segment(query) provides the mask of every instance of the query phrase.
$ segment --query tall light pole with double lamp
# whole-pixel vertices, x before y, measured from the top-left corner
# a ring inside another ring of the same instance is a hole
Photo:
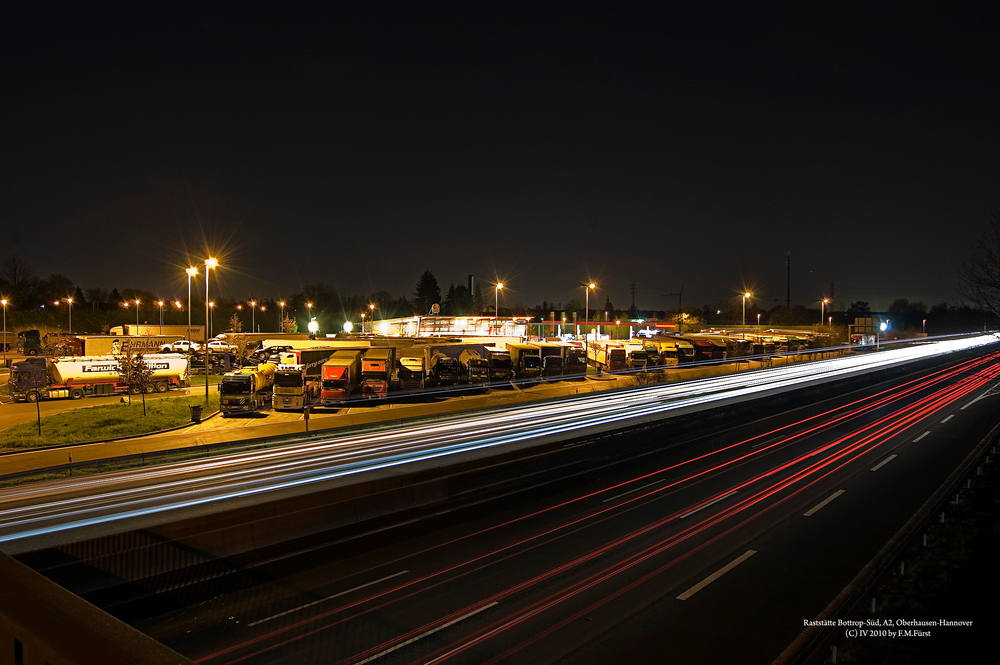
[[[188,342],[192,341],[191,328],[192,324],[191,319],[191,281],[192,277],[198,275],[198,270],[194,267],[188,267],[186,271],[188,278],[188,309],[189,317],[187,335]],[[189,352],[190,350],[190,343],[189,345]]]
[[[206,296],[205,301],[206,305],[205,344],[205,391],[206,405],[209,400],[209,378],[211,349],[208,346],[208,339],[210,319],[209,292],[209,284],[210,270],[218,266],[218,261],[214,258],[209,258],[205,260],[206,272]]]

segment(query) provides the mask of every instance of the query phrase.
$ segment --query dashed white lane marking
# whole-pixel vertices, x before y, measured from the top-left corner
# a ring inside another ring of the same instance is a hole
[[[686,600],[705,587],[743,562],[756,553],[756,550],[749,550],[722,568],[678,596],[677,600]]]
[[[690,511],[680,516],[679,519],[683,519],[717,503],[737,493],[738,492],[734,490],[712,501]]]
[[[665,479],[660,479],[647,484],[617,495],[609,498],[602,501],[602,503],[608,502],[626,495],[633,493],[660,483],[664,482]]]
[[[811,516],[817,512],[845,492],[845,490],[839,490],[815,506],[804,514],[804,516]]]
[[[358,662],[356,665],[363,665],[406,646],[423,638],[445,629],[477,614],[498,604],[498,602],[492,602],[433,629],[427,631],[395,646],[380,652],[368,658]]]
[[[950,414],[952,415],[949,415],[939,422],[942,423],[940,424],[946,423],[953,418],[954,418],[954,414]]]
[[[920,441],[931,433],[930,431],[925,431],[913,440],[913,442],[918,442]]]
[[[285,611],[247,624],[249,628],[269,621],[327,601],[365,588],[399,576],[408,573],[408,569],[396,573],[341,592],[313,601]]]
[[[896,457],[897,455],[893,454],[895,455],[891,455],[879,463],[875,466],[871,468],[871,471],[876,471]]]

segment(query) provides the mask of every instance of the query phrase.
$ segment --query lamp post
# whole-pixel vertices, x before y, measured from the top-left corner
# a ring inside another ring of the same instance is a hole
[[[209,374],[211,350],[208,346],[208,339],[210,319],[209,292],[209,283],[210,269],[218,267],[218,261],[214,258],[209,258],[205,260],[206,272],[206,313],[205,342],[205,393],[206,405],[209,400]]]
[[[66,299],[68,304],[69,314],[69,332],[71,335],[73,331],[72,324],[72,311],[73,297],[67,297]]]
[[[369,319],[371,328],[371,332],[374,334],[375,330],[374,325],[374,312],[375,306],[374,302],[369,304],[370,315]]]
[[[209,307],[211,312],[211,316],[209,322],[209,336],[211,337],[214,330],[214,301],[209,301]]]
[[[188,267],[186,271],[188,278],[188,307],[189,317],[187,334],[187,338],[190,343],[191,340],[191,278],[199,273],[196,267]],[[189,345],[189,353],[190,351],[190,344]]]
[[[499,282],[495,286],[495,326],[499,333],[499,321],[498,298],[499,290],[503,289],[504,287],[503,283]]]
[[[588,339],[589,333],[589,294],[591,290],[595,289],[596,285],[592,281],[585,286],[585,304],[584,327],[584,332],[585,340]]]
[[[255,327],[255,321],[256,301],[252,299],[249,303],[252,308],[252,318],[251,333],[256,332]]]
[[[823,298],[821,301],[821,311],[820,326],[825,318],[825,305],[829,303],[829,299]]]
[[[160,316],[159,327],[159,333],[162,337],[163,315],[163,307],[164,303],[161,299],[158,303]]]
[[[748,290],[742,295],[743,315],[742,326],[744,329],[742,335],[745,340],[745,331],[746,321],[745,317],[746,311],[746,301],[753,296]]]
[[[925,334],[926,334],[926,319],[923,319],[922,322],[922,333]]]
[[[365,330],[365,319],[366,313],[362,311],[360,315],[362,320],[361,322],[362,324],[361,333],[364,334]]]
[[[4,298],[5,299],[0,299],[0,304],[3,308],[3,354],[4,366],[6,366],[6,353],[7,349],[6,326],[6,311],[8,300]]]
[[[140,305],[140,301],[137,297],[134,301],[136,306],[136,334],[138,334],[139,318]]]
[[[760,331],[760,324],[761,314],[762,313],[758,312],[757,317],[757,321],[758,335]]]
[[[283,327],[285,301],[279,301],[278,305],[279,304],[281,312],[279,323],[279,332],[284,332]]]

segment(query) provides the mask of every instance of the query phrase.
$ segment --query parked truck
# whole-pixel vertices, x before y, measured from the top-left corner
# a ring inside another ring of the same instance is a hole
[[[440,351],[435,353],[431,356],[430,363],[429,377],[434,385],[453,385],[462,380],[462,364],[459,359],[446,355]]]
[[[482,383],[488,383],[490,379],[490,367],[489,360],[483,357],[477,349],[467,349],[462,351],[459,360],[462,367],[463,379],[471,384]]]
[[[221,380],[220,389],[220,409],[224,417],[235,414],[250,414],[263,411],[271,407],[273,396],[273,380],[277,365],[273,363],[261,363],[255,367],[239,369],[224,375]]]
[[[44,354],[42,339],[40,331],[36,329],[20,331],[17,334],[17,350],[20,355],[27,356],[35,356]]]
[[[8,383],[8,393],[14,400],[34,402],[44,399],[78,399],[93,395],[109,395],[130,390],[128,386],[121,382],[116,358],[110,356],[72,357],[53,359],[31,358],[13,364]],[[172,387],[187,386],[188,374],[188,357],[178,354],[147,356],[143,359],[153,372],[149,391],[165,392]],[[138,393],[138,389],[133,387],[133,393]]]
[[[370,399],[384,399],[388,396],[389,384],[392,378],[395,361],[395,347],[377,347],[367,350],[362,360],[361,376],[362,380],[361,389],[361,396]]]
[[[539,342],[534,344],[539,348],[541,360],[541,376],[545,377],[558,376],[562,375],[564,371],[564,363],[563,350],[561,346],[555,343],[547,342]]]
[[[541,375],[541,357],[539,347],[534,344],[522,343],[507,343],[507,349],[510,353],[513,368],[516,377],[520,379],[536,378]]]
[[[587,361],[599,370],[618,371],[626,369],[627,363],[626,349],[619,342],[612,340],[589,340],[587,348]]]
[[[587,354],[585,349],[581,346],[567,342],[559,342],[554,343],[561,348],[563,357],[564,375],[585,376],[587,369]]]
[[[649,358],[642,342],[623,341],[621,344],[626,353],[626,368],[634,370],[646,370]]]
[[[361,377],[361,365],[364,352],[360,350],[342,350],[335,352],[322,366],[321,404],[325,406],[335,406],[343,403],[358,393]]]
[[[176,337],[167,335],[163,336],[130,336],[108,335],[84,335],[66,337],[60,340],[54,347],[54,355],[61,356],[88,356],[111,355],[122,353],[138,353],[149,354],[158,353],[164,345],[174,341]]]
[[[419,347],[411,347],[400,350],[398,355],[397,374],[400,388],[407,391],[420,390],[425,387],[427,372],[429,366],[428,347],[423,346]]]
[[[486,353],[489,366],[489,377],[490,381],[505,381],[514,378],[514,372],[511,354],[507,349],[493,346],[486,346],[483,351]]]
[[[312,348],[310,349],[296,349],[282,353],[274,375],[274,383],[272,403],[275,410],[300,410],[312,405],[319,400],[321,392],[322,376],[322,366],[337,349],[331,348]]]

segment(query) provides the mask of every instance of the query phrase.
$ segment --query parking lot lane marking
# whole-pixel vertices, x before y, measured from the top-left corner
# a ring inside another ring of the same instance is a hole
[[[839,490],[815,506],[804,514],[804,516],[811,516],[817,512],[845,492],[845,490]]]
[[[749,550],[742,555],[714,573],[678,596],[677,600],[686,600],[743,562],[756,553],[756,550]]]

